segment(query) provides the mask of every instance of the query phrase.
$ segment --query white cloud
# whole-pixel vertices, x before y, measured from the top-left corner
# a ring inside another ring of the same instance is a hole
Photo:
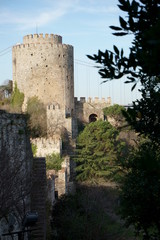
[[[100,7],[94,6],[86,8],[85,6],[77,6],[75,9],[75,11],[79,12],[83,12],[92,14],[101,13],[99,14],[106,13],[116,13],[118,12],[118,8],[116,7],[112,7],[110,6],[106,7],[102,6]]]
[[[39,4],[39,8],[36,6],[37,7],[32,6],[33,0],[28,0],[28,3],[30,3],[30,8],[26,9],[23,6],[23,4],[20,5],[22,6],[18,6],[17,10],[7,7],[0,10],[0,25],[10,24],[13,28],[21,30],[33,29],[33,26],[37,25],[40,27],[44,26],[50,23],[53,23],[65,15],[71,13],[78,13],[99,14],[105,14],[110,13],[112,14],[117,13],[118,9],[115,4],[113,7],[107,3],[107,5],[104,4],[104,0],[99,1],[97,4],[97,0],[62,0],[57,1],[49,0],[45,0],[45,4],[43,8],[42,8],[41,4]],[[39,0],[39,3],[41,3],[41,1]]]
[[[38,24],[39,26],[43,26],[51,22],[53,22],[55,21],[66,14],[73,6],[73,2],[75,2],[74,0],[64,1],[66,0],[62,0],[56,4],[52,4],[49,8],[47,5],[47,8],[45,10],[41,9],[32,9],[32,12],[25,12],[25,9],[24,9],[20,12],[21,11],[16,11],[18,12],[5,8],[6,9],[1,9],[0,14],[0,25],[9,24],[16,25],[16,29],[17,27],[20,29],[28,29],[33,27],[33,25]]]

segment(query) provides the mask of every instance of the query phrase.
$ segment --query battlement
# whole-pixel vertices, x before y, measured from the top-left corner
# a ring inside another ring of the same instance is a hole
[[[51,34],[47,34],[43,35],[42,33],[40,34],[33,34],[27,35],[23,37],[23,44],[38,43],[45,43],[47,42],[55,44],[62,44],[62,37],[58,35]]]
[[[101,104],[105,103],[109,105],[111,105],[111,98],[109,97],[108,96],[107,100],[104,98],[99,99],[98,97],[93,98],[93,100],[90,96],[87,100],[85,97],[80,97],[80,99],[79,101],[77,97],[75,97],[74,100],[75,104],[82,103],[87,103],[92,104],[90,103],[95,104]]]
[[[37,47],[35,48],[43,47],[44,49],[47,48],[58,48],[63,51],[70,50],[68,51],[72,51],[73,50],[73,46],[68,44],[63,44],[59,42],[60,43],[48,41],[28,41],[26,42],[25,40],[25,44],[18,43],[12,47],[16,50],[23,49],[21,50],[25,49],[24,50],[29,48],[33,48]],[[26,35],[29,36],[31,35]]]

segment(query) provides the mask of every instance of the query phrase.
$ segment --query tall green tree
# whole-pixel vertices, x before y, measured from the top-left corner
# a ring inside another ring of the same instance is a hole
[[[100,121],[93,122],[86,126],[84,130],[80,134],[78,138],[77,149],[77,155],[75,159],[77,163],[77,180],[92,180],[101,177],[109,177],[115,167],[115,162],[118,156],[122,156],[125,144],[121,141],[120,143],[118,140],[118,131],[109,124],[111,123],[98,120]]]

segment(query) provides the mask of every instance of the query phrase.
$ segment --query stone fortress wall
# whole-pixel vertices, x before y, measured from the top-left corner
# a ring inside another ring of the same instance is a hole
[[[94,116],[95,116],[96,119],[104,119],[103,109],[111,105],[111,99],[109,96],[106,100],[105,98],[99,99],[98,97],[92,98],[90,98],[86,99],[85,97],[81,97],[79,101],[76,97],[74,98],[75,104],[75,113],[80,122],[88,123],[91,121],[91,117]]]
[[[29,136],[26,131],[27,126],[25,117],[21,114],[12,114],[1,110],[0,113],[0,178],[1,176],[0,183],[1,190],[0,195],[0,205],[2,213],[7,206],[7,211],[10,211],[8,217],[13,215],[12,214],[14,211],[14,224],[13,222],[14,231],[20,231],[21,227],[22,220],[27,212],[31,211],[32,198],[32,188],[33,165],[34,160],[33,158]],[[2,234],[9,232],[9,224],[6,218],[2,218],[0,221],[0,240]],[[11,239],[11,237],[4,237],[1,239]],[[3,191],[5,187],[6,191]]]
[[[1,161],[5,158],[10,160],[10,168],[14,167],[15,162],[18,161],[17,165],[18,164],[22,164],[21,166],[24,171],[24,175],[26,175],[31,172],[30,171],[32,167],[32,157],[33,159],[32,152],[29,137],[26,133],[27,124],[26,126],[26,120],[24,116],[20,114],[14,114],[8,113],[3,110],[0,110],[0,161],[1,159],[0,164],[1,168]],[[2,155],[5,154],[5,157]]]
[[[36,155],[39,157],[46,157],[46,155],[51,155],[54,151],[54,153],[62,155],[62,142],[61,138],[57,137],[58,138],[54,137],[49,137],[47,138],[37,138],[31,139],[31,143],[36,146],[37,146]]]

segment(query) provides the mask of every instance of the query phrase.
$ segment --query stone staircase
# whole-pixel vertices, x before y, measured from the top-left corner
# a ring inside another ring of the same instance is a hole
[[[46,169],[45,158],[34,158],[33,165],[33,179],[32,198],[32,202],[31,209],[33,213],[34,211],[38,213],[38,221],[34,227],[33,228],[37,230],[33,230],[31,235],[33,239],[44,240],[46,239]]]

